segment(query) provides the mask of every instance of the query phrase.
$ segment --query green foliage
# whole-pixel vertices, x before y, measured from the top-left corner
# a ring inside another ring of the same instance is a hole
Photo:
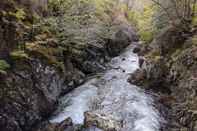
[[[195,8],[194,13],[195,14],[194,17],[192,19],[192,24],[193,26],[197,26],[197,2],[194,6],[193,4],[194,8],[193,6],[194,10]]]
[[[196,35],[192,37],[192,44],[195,46],[197,46],[197,36]]]
[[[24,10],[25,9],[19,8],[18,9],[17,7],[16,12],[8,12],[9,15],[14,16],[17,20],[21,21],[25,19],[26,18],[26,14]]]
[[[113,13],[112,6],[115,6],[114,2],[110,0],[66,0],[68,1],[62,0],[49,0],[49,9],[52,15],[51,17],[46,18],[37,25],[37,29],[39,29],[41,33],[48,32],[52,32],[59,41],[58,43],[58,47],[65,51],[69,54],[74,57],[80,57],[86,52],[84,52],[87,47],[91,45],[100,47],[105,45],[104,39],[110,38],[115,29],[115,26],[112,26],[111,15]]]
[[[154,34],[156,30],[156,29],[153,23],[153,17],[156,7],[152,5],[149,5],[145,7],[142,12],[130,10],[129,12],[128,10],[128,19],[137,26],[138,30],[138,32],[142,41],[146,41],[147,43],[151,41],[152,41]]]
[[[14,51],[10,53],[11,58],[15,60],[22,59],[28,59],[29,58],[28,53],[27,55],[24,51],[18,50],[20,51]]]
[[[15,14],[16,18],[19,20],[24,20],[26,17],[26,12],[25,14],[24,9],[17,9],[16,13]]]
[[[0,73],[5,74],[6,74],[6,70],[10,68],[10,65],[4,60],[0,60]]]

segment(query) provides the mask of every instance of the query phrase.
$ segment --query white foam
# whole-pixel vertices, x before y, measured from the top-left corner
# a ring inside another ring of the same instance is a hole
[[[93,111],[101,113],[107,115],[111,115],[118,120],[122,120],[125,124],[121,131],[159,131],[160,125],[160,121],[163,120],[159,115],[158,111],[153,107],[153,101],[150,95],[144,93],[144,91],[137,87],[128,83],[127,80],[129,76],[129,73],[131,73],[138,69],[138,56],[132,53],[132,49],[130,46],[123,54],[118,57],[114,58],[110,64],[111,64],[114,69],[109,70],[104,74],[102,78],[96,79],[91,80],[85,84],[81,86],[74,91],[67,95],[62,99],[63,104],[59,105],[61,110],[63,108],[63,112],[59,110],[60,113],[51,119],[51,122],[59,122],[63,121],[66,117],[71,117],[76,124],[82,124],[84,117],[83,115],[85,111],[91,110],[92,105],[91,104],[95,103],[99,103],[98,108],[94,109]],[[66,103],[70,103],[70,105],[65,106],[65,102]],[[94,100],[96,102],[91,102]],[[61,105],[64,105],[63,107]]]
[[[62,105],[60,105],[58,111],[57,110],[57,115],[51,118],[50,122],[55,123],[59,123],[65,120],[66,118],[71,117],[74,123],[79,124],[83,123],[84,117],[84,112],[88,111],[91,101],[92,100],[95,95],[96,97],[97,92],[97,88],[94,86],[89,84],[92,82],[88,83],[86,83],[86,84],[80,87],[79,88],[68,95],[64,96],[61,100]]]

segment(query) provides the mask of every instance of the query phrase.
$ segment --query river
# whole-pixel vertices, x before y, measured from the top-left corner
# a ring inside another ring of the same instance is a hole
[[[129,75],[139,68],[138,61],[138,56],[132,52],[133,48],[131,44],[121,55],[112,59],[110,63],[112,68],[108,70],[103,74],[99,77],[96,77],[89,80],[84,84],[77,88],[75,90],[61,98],[60,103],[58,109],[55,114],[50,121],[53,122],[58,123],[64,120],[70,116],[75,124],[83,124],[84,120],[84,112],[89,111],[93,113],[100,114],[111,118],[116,121],[121,121],[122,125],[118,130],[123,131],[159,131],[161,123],[164,121],[155,107],[153,98],[151,94],[147,93],[142,89],[138,87],[127,82]]]

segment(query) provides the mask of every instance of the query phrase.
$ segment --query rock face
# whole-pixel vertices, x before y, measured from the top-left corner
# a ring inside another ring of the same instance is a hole
[[[1,79],[0,86],[0,102],[1,100],[0,107],[0,130],[5,131],[22,131],[29,130],[36,124],[51,114],[54,110],[56,106],[58,98],[59,98],[60,94],[64,92],[69,91],[69,88],[74,88],[74,84],[72,87],[66,86],[65,80],[69,78],[71,79],[77,77],[84,77],[76,74],[71,76],[67,76],[59,71],[55,68],[44,63],[37,59],[32,59],[30,60],[19,60],[14,64],[13,69],[5,76],[1,75],[0,78]]]
[[[170,33],[172,29],[169,29],[165,34],[160,34],[160,38],[164,35],[162,39],[157,39],[150,45],[152,49],[151,51],[145,53],[144,57],[145,61],[143,64],[141,69],[132,74],[129,80],[132,83],[140,85],[146,89],[150,89],[155,91],[160,94],[158,101],[168,108],[167,113],[163,113],[169,122],[167,126],[168,128],[163,130],[173,131],[177,130],[190,131],[196,131],[196,124],[197,116],[196,118],[197,104],[196,90],[197,84],[197,53],[196,40],[195,42],[196,35],[194,34],[185,41],[180,42],[180,38],[175,37],[173,34],[178,34],[182,37],[179,29],[176,33],[174,28],[174,33]],[[156,52],[158,48],[162,52]],[[159,44],[155,47],[155,43]],[[165,41],[159,41],[165,39]],[[166,45],[165,47],[161,45]],[[165,52],[167,54],[162,54]]]

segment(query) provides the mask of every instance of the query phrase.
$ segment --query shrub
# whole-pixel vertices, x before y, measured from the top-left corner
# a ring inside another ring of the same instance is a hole
[[[0,73],[5,74],[6,74],[6,70],[10,68],[10,65],[4,60],[0,60]]]

